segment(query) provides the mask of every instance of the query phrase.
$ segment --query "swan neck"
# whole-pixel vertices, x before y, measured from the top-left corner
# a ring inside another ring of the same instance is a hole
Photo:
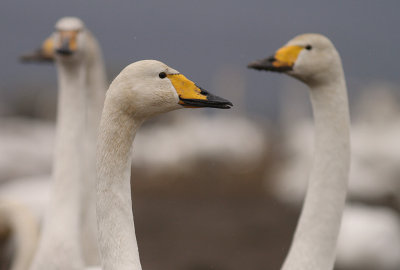
[[[82,242],[83,254],[86,265],[99,265],[100,261],[97,240],[96,207],[95,209],[96,200],[96,145],[101,114],[103,107],[106,89],[106,74],[102,55],[100,47],[94,36],[89,32],[86,39],[87,43],[86,65],[87,73],[86,111],[86,118],[84,148],[85,157],[84,172],[84,179],[82,203]]]
[[[306,197],[290,250],[282,269],[287,270],[299,269],[322,270],[333,269],[336,252],[336,247],[347,190],[350,161],[350,146],[349,129],[350,125],[347,92],[344,77],[340,75],[338,79],[329,83],[311,86],[310,95],[312,103],[315,126],[315,144],[314,157]]]
[[[113,101],[112,97],[108,97],[105,102],[100,128],[97,151],[97,203],[96,203],[99,245],[102,263],[102,269],[107,270],[116,269],[125,270],[141,270],[141,266],[135,232],[132,208],[131,188],[130,184],[131,168],[132,143],[137,130],[142,123],[142,119],[136,119],[132,116],[120,110],[115,106],[117,101]]]
[[[84,136],[83,132],[85,123],[85,109],[86,71],[82,64],[61,63],[57,60],[57,67],[59,80],[59,89],[54,160],[52,174],[53,180],[53,184],[49,206],[47,210],[42,234],[37,252],[34,259],[31,269],[78,269],[83,267],[82,253],[80,243],[80,214],[82,167],[83,162],[81,152],[83,145],[82,141]],[[60,226],[69,232],[67,233],[60,233]],[[65,254],[62,256],[54,256],[54,254]]]

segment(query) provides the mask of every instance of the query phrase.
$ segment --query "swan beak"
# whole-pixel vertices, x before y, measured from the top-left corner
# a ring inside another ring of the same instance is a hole
[[[43,43],[41,47],[34,52],[29,54],[23,55],[19,59],[23,62],[53,62],[54,60],[54,45],[53,38],[49,36]]]
[[[193,82],[187,79],[184,75],[180,74],[168,74],[167,77],[171,82],[175,89],[179,97],[179,104],[185,107],[194,108],[204,107],[208,107],[224,109],[230,109],[233,105],[230,101],[212,94],[203,89],[199,87]]]
[[[292,45],[290,46],[285,46],[281,48],[272,56],[265,59],[255,61],[249,64],[248,63],[248,68],[259,70],[273,71],[278,72],[284,72],[293,70],[293,66],[294,66],[299,54],[304,47],[300,46]]]
[[[60,40],[58,45],[55,49],[56,53],[61,55],[68,56],[73,54],[77,49],[77,31],[60,31]]]

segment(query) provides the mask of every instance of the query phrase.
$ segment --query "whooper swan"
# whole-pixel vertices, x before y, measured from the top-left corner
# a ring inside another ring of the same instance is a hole
[[[247,67],[259,70],[265,70],[285,73],[300,80],[309,86],[315,125],[315,144],[314,157],[306,197],[291,247],[282,268],[284,270],[326,270],[333,269],[335,258],[337,242],[346,196],[350,163],[349,112],[346,85],[340,57],[334,46],[328,38],[318,34],[303,34],[294,38],[276,52],[275,55],[266,59],[250,63]]]
[[[197,86],[177,71],[160,62],[153,60],[145,60],[131,64],[120,73],[111,84],[107,93],[101,120],[97,150],[97,216],[99,239],[99,244],[102,263],[102,269],[107,270],[113,269],[124,270],[140,270],[141,267],[135,233],[132,210],[131,189],[130,185],[132,145],[136,132],[142,123],[148,118],[158,114],[186,107],[210,107],[226,109],[233,105],[228,101],[213,95]]]
[[[105,93],[105,77],[104,66],[100,49],[96,40],[80,19],[72,17],[66,17],[59,20],[56,24],[56,30],[49,39],[44,42],[42,48],[33,55],[23,58],[27,60],[40,61],[54,58],[57,66],[59,81],[59,91],[56,136],[56,143],[53,170],[54,183],[48,210],[45,219],[38,250],[35,256],[31,269],[82,269],[85,264],[93,265],[99,262],[95,216],[95,144],[100,116]]]

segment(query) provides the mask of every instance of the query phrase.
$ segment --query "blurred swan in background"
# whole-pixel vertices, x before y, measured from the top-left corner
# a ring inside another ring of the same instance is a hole
[[[56,133],[56,145],[53,169],[53,182],[49,191],[50,182],[46,185],[47,179],[40,178],[23,181],[11,181],[2,191],[17,198],[23,197],[22,201],[31,206],[47,197],[42,195],[50,192],[50,199],[45,203],[48,209],[44,221],[40,242],[31,269],[81,269],[85,264],[92,265],[99,263],[95,215],[94,183],[95,179],[95,148],[98,126],[105,94],[106,84],[104,66],[100,49],[96,40],[86,28],[80,19],[72,17],[66,17],[59,20],[56,25],[56,30],[51,37],[44,42],[42,48],[30,55],[23,57],[24,61],[48,61],[55,58],[59,77],[59,94]],[[30,183],[22,188],[22,195],[18,196],[18,186],[22,183]],[[35,213],[42,214],[42,209],[34,209]],[[55,256],[59,251],[64,256]],[[66,230],[61,230],[60,226],[65,226]],[[24,196],[29,192],[32,196]],[[36,196],[38,201],[31,197]]]
[[[328,270],[333,268],[335,260],[337,242],[347,190],[348,176],[350,164],[350,136],[349,132],[350,126],[346,84],[340,57],[334,46],[328,38],[318,34],[304,34],[294,38],[276,52],[272,57],[249,64],[250,68],[280,72],[284,72],[306,83],[310,88],[310,95],[314,115],[315,131],[314,156],[306,196],[291,247],[283,265],[282,269],[293,269]]]
[[[38,221],[44,216],[44,210],[49,201],[50,185],[51,185],[49,173],[51,169],[51,162],[53,154],[54,142],[54,127],[52,124],[38,120],[31,120],[14,117],[0,119],[0,124],[2,128],[0,130],[0,172],[2,173],[0,177],[0,199],[15,201],[26,206],[35,216]],[[7,207],[4,204],[3,208]]]
[[[50,174],[51,166],[51,162],[54,145],[54,130],[53,125],[47,122],[38,120],[30,120],[18,117],[10,117],[6,118],[0,118],[0,169],[0,186],[12,179],[22,178],[34,175]]]
[[[32,214],[30,210],[23,205],[15,201],[0,199],[0,239],[5,238],[11,238],[10,241],[17,247],[11,256],[13,258],[9,270],[25,270],[29,268],[34,252],[37,246],[37,242],[39,231],[38,223],[36,219]],[[3,250],[0,258],[4,260],[9,259],[2,257],[9,252]]]
[[[148,118],[158,114],[186,107],[201,107],[230,108],[232,104],[228,101],[219,97],[215,96],[200,88],[177,71],[160,62],[152,60],[144,60],[132,64],[127,67],[114,79],[109,88],[103,110],[99,134],[97,158],[97,216],[100,250],[103,270],[115,269],[129,269],[140,270],[141,267],[136,239],[132,209],[131,189],[130,185],[132,145],[136,132],[144,121]]]

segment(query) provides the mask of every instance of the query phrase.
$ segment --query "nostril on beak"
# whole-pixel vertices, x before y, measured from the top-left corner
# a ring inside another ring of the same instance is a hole
[[[204,95],[208,95],[209,93],[204,89],[203,88],[198,86],[201,91],[200,94]]]

